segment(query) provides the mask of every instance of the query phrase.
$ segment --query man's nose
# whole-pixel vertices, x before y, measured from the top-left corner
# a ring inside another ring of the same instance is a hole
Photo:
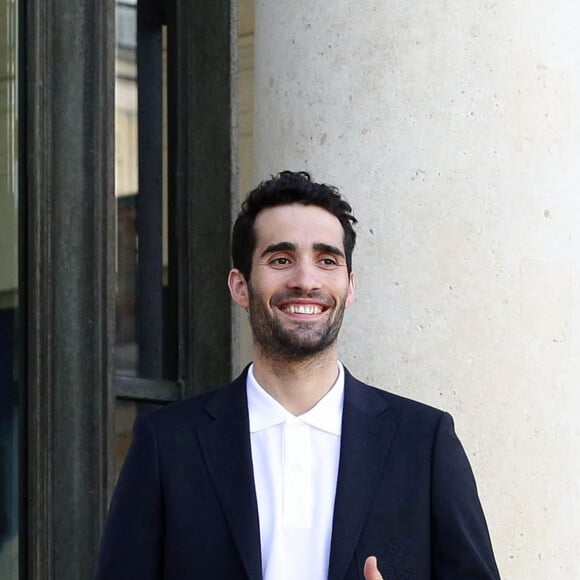
[[[310,261],[303,260],[305,261],[298,261],[292,269],[291,275],[288,281],[288,286],[292,288],[298,288],[304,291],[310,291],[320,289],[322,285],[320,277],[320,270]]]

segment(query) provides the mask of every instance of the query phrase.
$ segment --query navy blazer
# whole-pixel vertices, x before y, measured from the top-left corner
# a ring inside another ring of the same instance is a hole
[[[140,416],[134,426],[134,440],[117,483],[103,537],[95,580],[262,580],[258,512],[253,475],[244,371],[230,386]],[[455,432],[450,414],[363,384],[345,372],[345,393],[339,469],[332,532],[328,580],[362,580],[365,557],[376,554],[384,580],[490,580],[499,578],[486,525],[469,462]]]

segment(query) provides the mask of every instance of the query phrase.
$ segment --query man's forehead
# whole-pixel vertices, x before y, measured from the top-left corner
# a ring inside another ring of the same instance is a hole
[[[254,225],[257,243],[271,243],[275,241],[293,242],[302,245],[310,245],[317,242],[324,242],[338,244],[342,247],[344,234],[342,226],[338,218],[325,209],[315,205],[289,204],[264,209],[258,214]]]

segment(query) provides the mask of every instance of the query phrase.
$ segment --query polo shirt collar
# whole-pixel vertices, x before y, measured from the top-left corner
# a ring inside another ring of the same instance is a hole
[[[258,383],[253,372],[253,363],[249,368],[246,381],[249,417],[250,432],[254,433],[288,421],[294,421],[299,420],[317,429],[336,435],[341,435],[342,415],[344,396],[344,367],[338,360],[337,364],[339,373],[336,382],[324,397],[311,409],[298,417],[291,414]]]

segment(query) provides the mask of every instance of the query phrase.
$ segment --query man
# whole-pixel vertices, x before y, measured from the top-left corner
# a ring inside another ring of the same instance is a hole
[[[199,579],[238,580],[389,580],[402,579],[491,580],[499,577],[472,473],[448,414],[358,382],[338,361],[336,341],[345,309],[353,302],[355,294],[352,260],[355,238],[351,209],[335,188],[312,182],[306,173],[283,172],[250,193],[234,226],[232,244],[233,267],[228,279],[232,300],[248,311],[254,339],[253,364],[228,387],[139,417],[134,428],[134,439],[113,498],[96,575],[97,580],[176,580]]]

